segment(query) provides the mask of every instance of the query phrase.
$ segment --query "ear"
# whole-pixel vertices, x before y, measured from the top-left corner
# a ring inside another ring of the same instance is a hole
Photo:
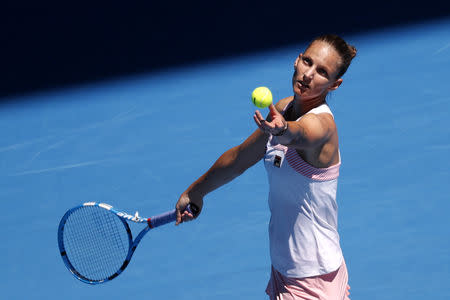
[[[298,63],[301,58],[303,54],[304,53],[300,53],[298,57],[296,59],[294,64],[294,68],[296,68],[298,64]]]
[[[344,79],[340,78],[336,80],[328,89],[330,91],[335,90],[342,84],[343,80]]]

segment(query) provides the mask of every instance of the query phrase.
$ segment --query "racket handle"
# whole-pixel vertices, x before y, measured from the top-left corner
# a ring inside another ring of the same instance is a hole
[[[176,221],[176,211],[175,209],[150,218],[148,220],[149,227],[152,228],[167,224]],[[194,204],[190,204],[186,207],[185,211],[187,211],[195,216],[197,215],[199,210],[197,206]]]

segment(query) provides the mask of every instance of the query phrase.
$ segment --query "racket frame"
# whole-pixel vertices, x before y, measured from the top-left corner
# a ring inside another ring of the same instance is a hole
[[[176,215],[175,210],[170,211],[151,218],[141,218],[137,213],[133,216],[121,211],[117,210],[110,205],[105,203],[87,202],[68,210],[61,219],[58,229],[58,235],[57,235],[60,254],[66,267],[67,267],[74,277],[85,283],[93,285],[100,284],[112,280],[122,273],[128,265],[139,243],[144,236],[150,229],[175,221]],[[100,280],[94,280],[87,278],[78,272],[74,267],[67,256],[67,253],[64,244],[64,228],[67,221],[71,214],[77,210],[88,206],[96,206],[106,210],[118,217],[121,221],[126,229],[129,240],[129,246],[128,253],[121,267],[115,273],[104,279]],[[133,239],[131,230],[128,224],[128,221],[142,224],[143,222],[147,225],[136,237],[133,241]],[[191,213],[191,208],[189,207],[186,209]]]

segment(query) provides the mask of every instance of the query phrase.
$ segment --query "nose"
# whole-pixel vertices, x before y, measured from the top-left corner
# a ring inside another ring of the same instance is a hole
[[[303,81],[304,79],[305,83],[309,83],[313,78],[314,71],[313,68],[309,68],[304,72],[303,77]]]

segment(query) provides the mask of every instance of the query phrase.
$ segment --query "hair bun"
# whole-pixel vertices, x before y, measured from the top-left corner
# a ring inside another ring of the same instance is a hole
[[[349,47],[349,50],[351,55],[351,59],[352,59],[356,56],[357,52],[357,49],[352,45],[347,46]]]

